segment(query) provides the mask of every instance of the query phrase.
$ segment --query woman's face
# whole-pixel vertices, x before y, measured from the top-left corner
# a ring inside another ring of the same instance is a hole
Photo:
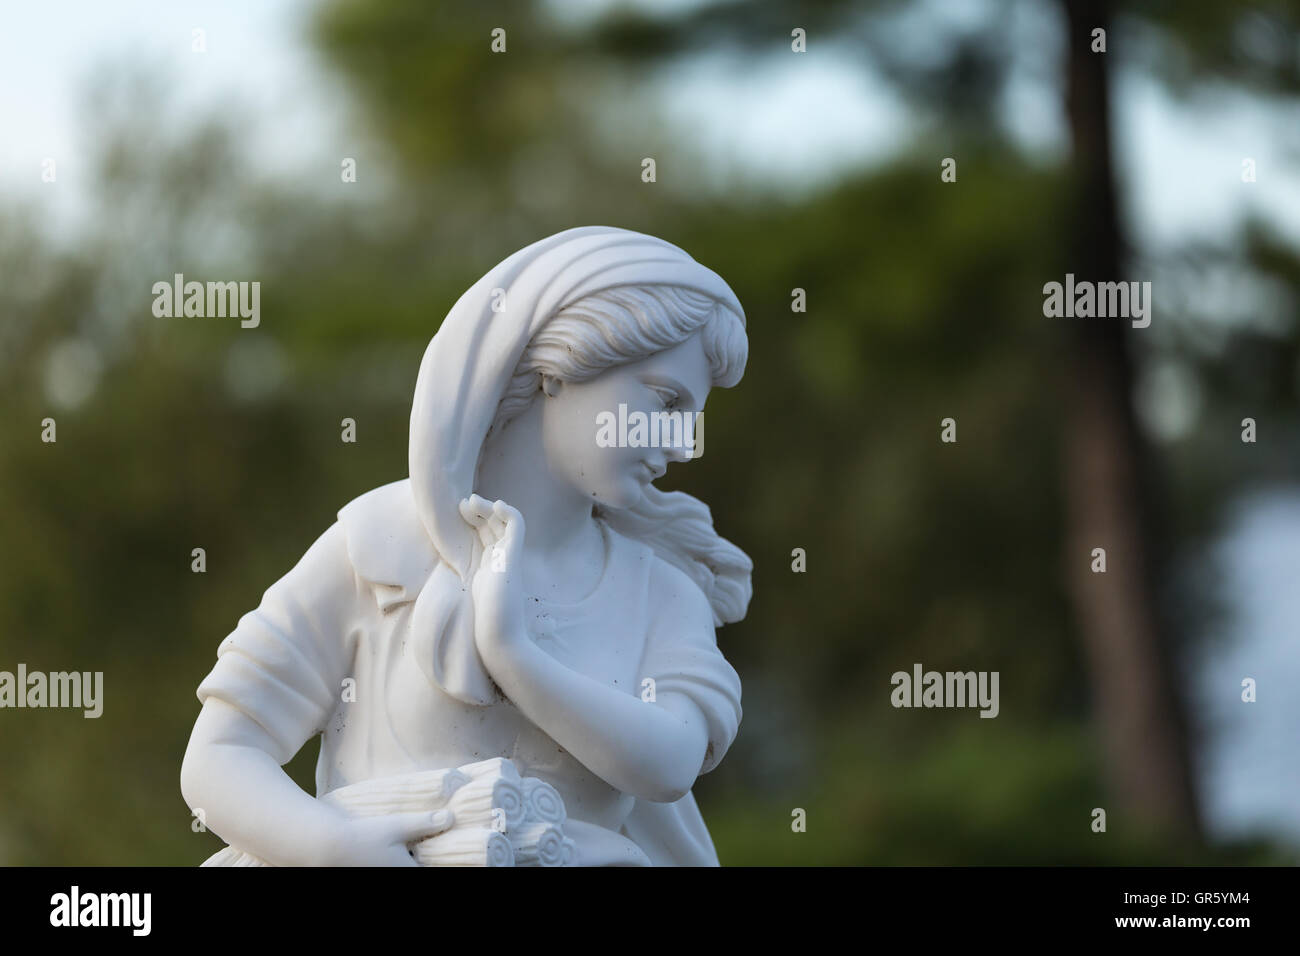
[[[542,430],[549,468],[589,500],[613,508],[626,508],[639,503],[651,481],[663,474],[669,462],[685,460],[698,453],[692,450],[697,413],[702,412],[713,378],[699,332],[677,345],[633,363],[612,367],[586,382],[543,382],[548,393],[542,397]]]

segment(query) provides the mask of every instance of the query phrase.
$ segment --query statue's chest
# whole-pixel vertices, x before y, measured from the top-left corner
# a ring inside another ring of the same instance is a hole
[[[645,649],[647,623],[642,616],[619,615],[613,607],[604,615],[575,614],[534,599],[527,601],[526,620],[529,634],[539,648],[571,670],[614,688],[635,694],[637,674]]]
[[[552,741],[540,739],[538,730],[510,699],[502,698],[484,707],[460,702],[429,681],[407,649],[399,650],[396,642],[389,667],[374,669],[375,692],[367,703],[381,708],[393,734],[411,755],[464,750],[467,754],[510,755],[518,740],[527,748],[555,748]],[[573,614],[529,600],[525,617],[529,635],[539,649],[572,672],[621,692],[638,695],[647,626],[644,615]]]

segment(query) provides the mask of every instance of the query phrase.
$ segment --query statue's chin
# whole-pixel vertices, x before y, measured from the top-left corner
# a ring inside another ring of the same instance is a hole
[[[595,501],[598,511],[624,510],[633,507],[643,500],[645,496],[645,485],[632,481],[628,481],[625,487],[614,488],[608,493],[595,496]]]

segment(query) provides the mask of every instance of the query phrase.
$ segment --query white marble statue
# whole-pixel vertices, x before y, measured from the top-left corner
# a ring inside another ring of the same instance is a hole
[[[726,282],[669,242],[623,229],[582,226],[540,240],[500,262],[459,299],[426,349],[410,416],[409,477],[357,497],[220,645],[217,662],[197,691],[202,703],[180,774],[184,799],[230,847],[209,862],[279,865],[567,864],[586,865],[717,865],[718,859],[690,788],[727,753],[741,723],[740,681],[716,644],[716,627],[743,618],[751,595],[751,561],[714,531],[708,507],[691,496],[654,487],[669,462],[696,456],[698,435],[687,429],[656,445],[634,429],[610,442],[609,417],[701,412],[711,387],[737,384],[748,356],[743,310]],[[281,770],[308,739],[322,735],[314,798]]]

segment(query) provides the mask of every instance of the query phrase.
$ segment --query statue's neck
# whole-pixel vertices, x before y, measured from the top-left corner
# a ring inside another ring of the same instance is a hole
[[[554,475],[547,466],[538,403],[531,406],[487,439],[480,458],[474,491],[490,501],[502,500],[520,511],[526,526],[525,549],[534,554],[558,554],[592,540],[599,533],[594,520],[592,503]]]

